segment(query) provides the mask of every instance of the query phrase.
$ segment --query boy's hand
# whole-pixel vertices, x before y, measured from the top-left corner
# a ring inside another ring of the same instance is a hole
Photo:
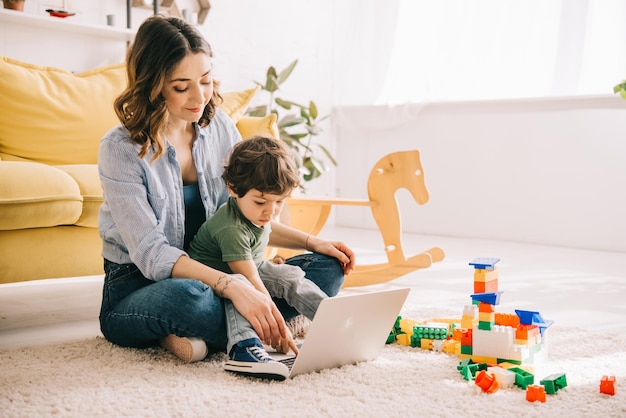
[[[299,353],[298,348],[294,341],[290,330],[287,327],[287,336],[284,338],[282,338],[278,345],[273,347],[276,351],[283,354],[287,354],[291,349],[297,356]]]
[[[285,259],[284,257],[278,254],[277,253],[271,261],[275,264],[284,264],[286,260]]]

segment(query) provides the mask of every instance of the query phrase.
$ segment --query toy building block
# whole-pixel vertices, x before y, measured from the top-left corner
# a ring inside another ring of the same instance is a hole
[[[507,359],[510,351],[514,344],[515,336],[515,329],[511,327],[497,326],[493,326],[492,330],[490,331],[480,329],[480,323],[478,329],[473,330],[472,341],[473,355],[498,358]]]
[[[474,380],[478,372],[482,371],[486,371],[488,369],[488,365],[485,363],[475,363],[470,359],[466,359],[461,362],[457,368],[465,380]]]
[[[444,324],[429,324],[427,325],[415,325],[413,328],[413,335],[420,339],[424,338],[429,339],[436,339],[443,340],[447,338],[449,330],[448,326]]]
[[[499,387],[504,388],[510,388],[515,385],[516,373],[505,369],[501,367],[490,367],[486,370],[493,374],[498,382]]]
[[[495,267],[491,270],[479,269],[475,269],[474,272],[474,282],[485,282],[495,280],[499,279],[498,278],[498,269],[499,268]]]
[[[401,334],[397,334],[396,337],[396,342],[400,345],[410,346],[411,344],[410,336],[407,334],[403,333]]]
[[[535,311],[515,310],[520,319],[520,323],[526,325],[535,325],[539,326],[541,335],[544,331],[544,330],[551,326],[554,322],[553,320],[544,320],[539,312]]]
[[[493,270],[496,263],[500,261],[500,259],[498,258],[491,258],[481,257],[473,260],[468,264],[474,266],[475,269],[478,269]]]
[[[526,389],[526,388],[534,383],[534,375],[523,369],[518,367],[513,367],[508,369],[510,371],[515,373],[516,375],[515,381],[515,385],[522,389]]]
[[[481,293],[494,292],[498,291],[498,279],[493,279],[495,280],[483,281],[474,281],[474,293]]]
[[[485,370],[481,370],[475,377],[475,384],[481,388],[483,392],[490,393],[494,393],[499,389],[499,385],[497,380],[494,374],[489,372]]]
[[[516,314],[500,313],[496,313],[495,315],[495,319],[496,325],[509,326],[516,328],[520,325],[520,321],[518,316]]]
[[[600,393],[610,395],[612,396],[615,395],[615,383],[616,379],[615,376],[606,376],[606,375],[602,377],[600,384]]]
[[[546,396],[545,387],[538,385],[529,385],[526,390],[526,401],[533,402],[537,401],[542,402],[546,402]]]
[[[474,324],[478,317],[478,309],[477,305],[466,305],[463,310],[461,321],[461,327],[464,328],[469,329],[473,328]]]
[[[500,291],[495,292],[485,293],[477,293],[470,295],[473,302],[482,302],[487,303],[493,305],[498,305],[499,303],[500,295],[504,292]]]
[[[452,340],[444,340],[442,343],[442,351],[447,354],[456,354],[460,353],[460,342]]]
[[[559,390],[567,387],[567,382],[565,373],[559,373],[557,374],[553,374],[541,380],[540,383],[544,387],[547,394],[555,394]]]
[[[424,349],[425,350],[432,350],[433,348],[433,339],[422,338],[421,340],[420,338],[420,348]]]
[[[432,351],[439,352],[443,352],[444,350],[444,345],[447,340],[431,340],[432,347]]]

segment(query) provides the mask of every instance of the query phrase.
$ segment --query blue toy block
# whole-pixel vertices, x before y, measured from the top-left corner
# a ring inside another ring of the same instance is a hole
[[[520,323],[524,325],[535,325],[539,327],[541,335],[543,335],[544,330],[552,325],[555,322],[552,320],[544,320],[539,312],[535,311],[515,310],[516,313],[520,319]]]
[[[472,261],[468,264],[474,266],[475,269],[480,269],[493,270],[496,263],[500,261],[500,259],[498,258],[490,258],[480,257],[482,258],[477,258]]]
[[[473,294],[471,295],[472,301],[476,301],[486,303],[492,305],[498,305],[499,303],[500,295],[504,292],[500,291],[497,291],[499,292],[481,293]]]

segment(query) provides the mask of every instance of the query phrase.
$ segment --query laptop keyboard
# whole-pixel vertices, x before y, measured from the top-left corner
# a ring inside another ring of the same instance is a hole
[[[289,370],[291,370],[296,359],[295,355],[294,357],[291,357],[279,360],[279,362],[284,364],[287,366]]]

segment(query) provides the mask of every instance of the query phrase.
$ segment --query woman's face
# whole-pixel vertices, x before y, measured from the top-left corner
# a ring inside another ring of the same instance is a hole
[[[213,94],[213,89],[212,66],[210,57],[203,53],[188,54],[172,72],[166,81],[162,93],[165,100],[170,122],[175,122],[176,120],[190,122],[197,122],[203,114],[204,108],[209,102]]]

